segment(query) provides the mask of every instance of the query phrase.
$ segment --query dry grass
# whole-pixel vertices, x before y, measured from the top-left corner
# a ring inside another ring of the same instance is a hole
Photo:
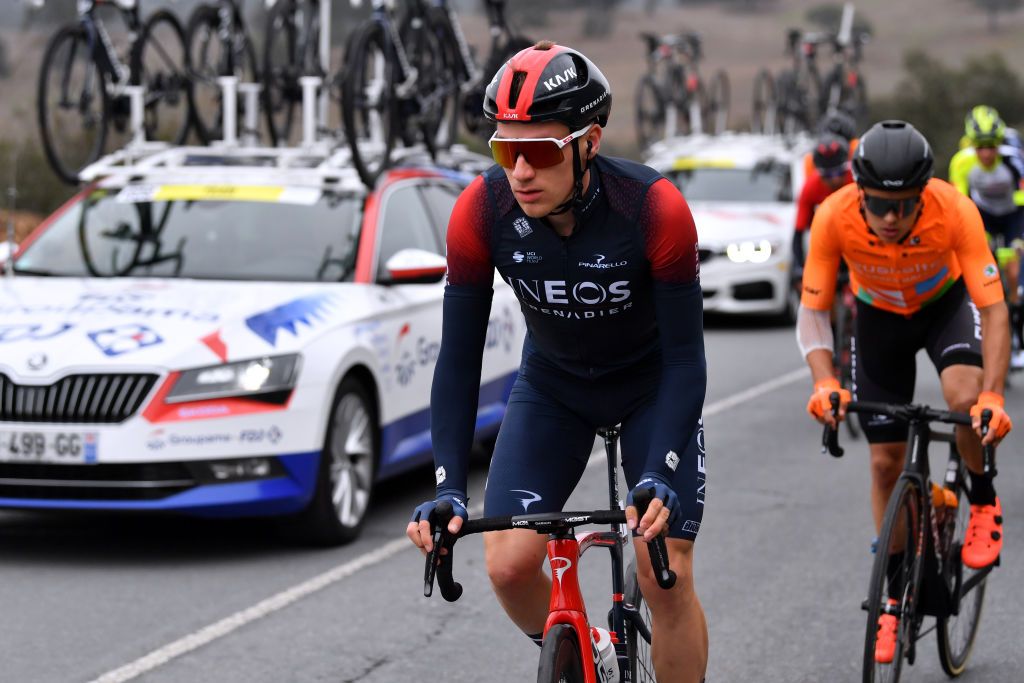
[[[43,220],[44,216],[33,212],[14,211],[13,221],[15,230],[15,242],[19,243]],[[8,223],[10,211],[4,210],[0,210],[0,241],[5,241],[7,238]]]

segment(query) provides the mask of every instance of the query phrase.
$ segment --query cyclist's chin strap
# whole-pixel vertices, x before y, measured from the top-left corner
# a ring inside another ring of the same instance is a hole
[[[548,215],[560,215],[572,210],[577,211],[583,206],[583,187],[585,175],[590,165],[590,154],[592,147],[592,141],[587,140],[587,153],[585,163],[581,166],[580,154],[577,139],[571,142],[573,157],[574,183],[573,192],[567,200],[550,211]]]

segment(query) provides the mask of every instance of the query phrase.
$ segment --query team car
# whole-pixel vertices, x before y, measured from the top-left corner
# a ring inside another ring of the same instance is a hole
[[[298,535],[332,545],[354,539],[364,522],[374,483],[431,461],[429,396],[441,335],[445,229],[458,193],[489,160],[462,150],[436,162],[412,156],[386,172],[371,190],[363,185],[341,151],[330,157],[301,149],[169,148],[135,159],[114,157],[82,174],[92,180],[23,242],[0,285],[0,508],[174,511],[205,516],[281,516]],[[496,433],[519,361],[525,324],[511,289],[497,276],[483,364],[476,437],[484,444]]]
[[[799,303],[795,289],[791,286],[792,244],[795,216],[794,198],[803,182],[803,156],[810,148],[811,140],[803,136],[791,137],[730,133],[725,135],[676,138],[657,143],[650,148],[645,162],[666,176],[679,187],[690,206],[698,232],[698,250],[705,311],[718,313],[772,315],[793,321]]]

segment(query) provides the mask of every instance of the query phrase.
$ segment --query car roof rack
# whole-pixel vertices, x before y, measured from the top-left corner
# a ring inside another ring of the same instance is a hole
[[[207,146],[177,146],[162,142],[145,140],[143,121],[143,86],[128,86],[127,91],[130,99],[132,140],[123,148],[106,155],[83,169],[78,175],[82,182],[100,182],[105,186],[121,185],[145,180],[156,174],[162,182],[223,183],[226,177],[234,184],[263,184],[280,180],[274,171],[287,171],[287,184],[330,187],[335,191],[362,195],[368,191],[354,166],[349,145],[337,136],[317,136],[317,123],[314,118],[317,90],[321,83],[320,77],[302,77],[303,97],[303,140],[295,147],[262,147],[258,141],[260,84],[238,84],[236,77],[220,77],[224,106],[224,138]],[[480,173],[494,162],[460,144],[439,151],[433,157],[422,144],[394,149],[391,154],[392,166],[441,168],[457,173]],[[239,89],[245,97],[245,119],[241,138],[237,133],[237,99]],[[373,158],[375,150],[363,150]]]

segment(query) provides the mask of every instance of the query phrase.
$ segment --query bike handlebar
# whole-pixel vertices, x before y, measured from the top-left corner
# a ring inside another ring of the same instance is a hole
[[[878,402],[852,401],[846,405],[846,412],[866,413],[887,415],[899,420],[909,421],[940,422],[949,424],[972,426],[972,418],[969,414],[943,410],[937,410],[925,405],[911,404],[891,404]],[[834,457],[842,457],[845,451],[838,443],[838,429],[825,424],[822,439],[822,453],[827,452]],[[994,460],[995,454],[994,445],[983,445],[983,457],[985,472],[995,474]],[[992,416],[991,410],[985,409],[981,415],[981,430],[983,438],[987,434]],[[838,392],[832,392],[829,397],[833,415],[838,421],[840,397]]]
[[[587,524],[625,524],[625,510],[602,510],[586,512],[564,512],[515,515],[466,520],[458,534],[452,535],[446,529],[454,514],[451,504],[447,501],[441,501],[437,505],[430,519],[432,531],[433,549],[427,554],[424,576],[424,597],[431,597],[435,578],[445,601],[452,602],[458,600],[463,592],[463,586],[453,578],[453,547],[459,538],[476,533],[514,529],[532,529],[540,533],[550,533],[567,530]],[[676,580],[676,573],[670,569],[667,548],[664,537],[659,536],[647,544],[653,570],[659,585],[664,589],[672,588]],[[633,498],[640,517],[644,515],[651,500],[652,493],[648,490],[640,490]]]

